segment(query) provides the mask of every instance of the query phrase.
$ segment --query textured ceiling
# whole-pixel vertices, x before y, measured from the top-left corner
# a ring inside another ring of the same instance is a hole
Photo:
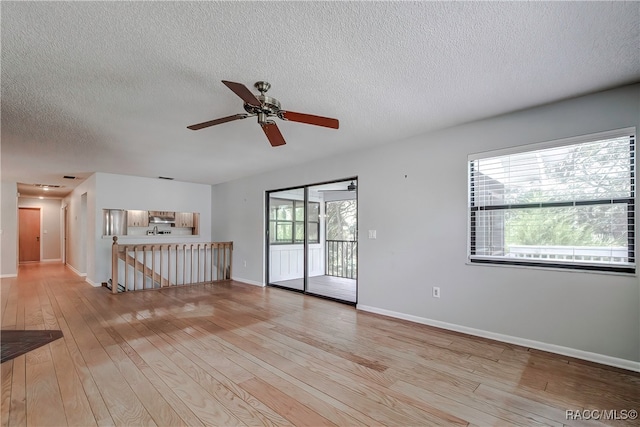
[[[1,2],[2,95],[1,160],[2,180],[63,185],[67,191],[79,182],[62,179],[63,174],[85,178],[95,171],[151,177],[168,176],[183,181],[213,184],[334,154],[397,141],[427,131],[572,97],[640,80],[639,2],[513,2]],[[243,112],[242,101],[220,82],[224,79],[242,83],[253,90],[253,82],[267,80],[273,85],[268,94],[282,101],[283,109],[338,118],[340,130],[277,121],[288,145],[271,148],[254,117],[197,131],[186,130],[187,125]]]

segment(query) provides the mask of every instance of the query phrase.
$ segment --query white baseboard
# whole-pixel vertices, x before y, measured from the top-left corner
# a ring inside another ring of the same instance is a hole
[[[75,274],[81,277],[86,277],[87,275],[86,273],[82,273],[69,264],[66,264],[66,267],[73,271]]]
[[[232,280],[235,281],[244,283],[256,286],[262,287],[266,286],[263,283],[247,279],[235,277],[232,277]]]
[[[95,287],[100,287],[103,285],[100,283],[97,284],[92,281],[88,278],[87,278],[84,280],[92,286]],[[86,277],[86,274],[85,275]]]
[[[51,263],[58,262],[62,262],[62,259],[60,258],[58,259],[43,259],[39,262],[46,263]]]
[[[637,372],[640,372],[640,362],[633,361],[567,347],[501,334],[435,320],[420,317],[392,311],[359,304],[355,307],[360,310],[383,315],[448,330],[454,331],[485,338],[562,355],[610,366]]]
[[[3,278],[12,278],[17,277],[17,273],[12,273],[10,274],[0,274],[0,279]]]

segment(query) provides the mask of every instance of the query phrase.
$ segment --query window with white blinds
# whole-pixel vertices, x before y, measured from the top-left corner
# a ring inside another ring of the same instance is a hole
[[[517,148],[513,150],[469,155],[469,262],[521,265],[635,273],[635,128],[616,131]]]

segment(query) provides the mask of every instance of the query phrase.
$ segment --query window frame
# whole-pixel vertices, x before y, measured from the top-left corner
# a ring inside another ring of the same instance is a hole
[[[621,129],[537,143],[523,145],[502,149],[470,154],[467,160],[467,264],[535,267],[538,268],[631,274],[636,275],[636,261],[637,257],[635,235],[636,226],[635,201],[636,195],[635,180],[636,160],[635,145],[637,138],[635,126]],[[516,154],[521,154],[564,146],[589,143],[628,136],[630,140],[629,146],[630,150],[629,158],[631,162],[629,176],[631,182],[630,197],[623,197],[612,199],[599,199],[558,202],[554,201],[549,202],[479,206],[473,204],[478,191],[474,188],[474,161]],[[479,255],[475,253],[475,244],[478,238],[474,225],[477,212],[485,211],[506,210],[522,208],[536,208],[592,206],[600,204],[613,204],[624,203],[627,207],[627,239],[628,263],[623,264],[605,263],[583,263],[575,261],[518,258],[510,259],[505,256],[499,256]]]
[[[292,220],[278,219],[279,218],[272,219],[269,213],[269,228],[274,230],[273,237],[270,232],[269,244],[276,245],[304,244],[304,236],[302,240],[296,239],[296,232],[301,226],[303,237],[305,232],[304,223],[304,218],[301,222],[296,216],[296,208],[306,208],[303,200],[279,198],[273,197],[275,198],[270,199],[274,201],[291,202],[292,210]],[[310,201],[309,204],[316,204],[318,208],[318,217],[317,221],[308,221],[308,225],[307,234],[309,228],[313,225],[317,231],[317,239],[309,240],[309,244],[320,244],[320,202]],[[291,225],[291,240],[284,241],[282,240],[277,240],[277,230],[279,224],[284,224]]]

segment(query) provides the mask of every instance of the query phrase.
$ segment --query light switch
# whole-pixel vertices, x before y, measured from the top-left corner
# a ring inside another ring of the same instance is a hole
[[[375,239],[378,237],[376,237],[377,235],[376,230],[368,230],[369,239]]]

